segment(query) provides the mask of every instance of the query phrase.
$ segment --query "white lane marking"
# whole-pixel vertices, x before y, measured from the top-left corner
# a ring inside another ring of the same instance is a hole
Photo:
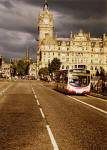
[[[41,108],[40,107],[40,111],[43,118],[45,118],[45,116]]]
[[[9,86],[3,90],[2,90],[0,94],[2,95],[4,93],[9,89],[11,85]]]
[[[73,97],[67,96],[70,97],[72,99],[73,99],[81,103],[86,105],[99,111],[105,114],[107,114],[107,112],[101,109],[89,104],[82,101]]]
[[[35,96],[34,94],[35,98],[36,100],[37,98],[36,94]]]
[[[37,105],[40,105],[39,101],[37,99]]]
[[[102,101],[107,102],[107,100],[105,100],[102,98],[96,97],[90,95],[86,95],[87,97],[91,97],[94,98],[95,101],[95,98],[96,98]]]
[[[52,144],[54,148],[54,150],[59,150],[59,149],[56,142],[51,130],[49,126],[50,125],[46,125],[46,127],[48,131],[49,136],[51,140]]]
[[[34,96],[35,94],[35,92],[33,88],[32,89]]]

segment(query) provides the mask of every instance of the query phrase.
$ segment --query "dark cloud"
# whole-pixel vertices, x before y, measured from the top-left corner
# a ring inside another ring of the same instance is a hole
[[[0,4],[4,5],[6,8],[12,8],[13,6],[11,2],[11,1],[6,0],[4,1],[1,0]]]
[[[11,57],[24,57],[25,55],[25,50],[28,46],[30,49],[30,53],[33,58],[35,57],[35,53],[37,48],[37,41],[35,41],[35,37],[37,40],[38,34],[37,30],[38,28],[38,15],[41,10],[42,12],[43,3],[44,5],[44,0],[0,0],[0,53],[4,55],[6,58]],[[57,31],[59,36],[64,37],[69,37],[70,31],[74,32],[72,33],[76,33],[81,29],[82,29],[86,32],[91,32],[91,35],[96,37],[100,37],[104,32],[107,33],[107,4],[106,0],[48,0],[49,5],[49,9],[54,16],[54,23],[55,31]]]

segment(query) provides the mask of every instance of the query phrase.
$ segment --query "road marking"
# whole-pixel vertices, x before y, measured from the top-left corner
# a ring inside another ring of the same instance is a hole
[[[9,82],[0,82],[0,84],[9,84]]]
[[[34,95],[35,95],[35,91],[33,90]]]
[[[54,148],[54,150],[59,150],[59,149],[56,142],[51,130],[49,126],[50,125],[46,125],[46,127],[48,131],[49,136],[51,140],[52,144]]]
[[[35,98],[36,100],[37,98],[36,94],[35,96],[34,94]]]
[[[40,105],[39,101],[37,99],[37,105]]]
[[[1,93],[1,95],[7,91],[11,86],[10,84],[8,87],[1,91],[0,95]]]
[[[107,112],[101,109],[87,103],[83,102],[80,100],[73,97],[67,96],[81,103],[86,105],[99,111],[105,114],[107,114]]]
[[[35,96],[35,92],[32,86],[33,95],[34,94]]]
[[[107,102],[107,100],[101,99],[103,98],[96,97],[96,98],[105,102]],[[87,95],[85,96],[95,98],[95,96]],[[95,99],[94,98],[94,100],[95,100]]]
[[[43,118],[45,118],[45,116],[41,108],[40,107],[40,111]]]

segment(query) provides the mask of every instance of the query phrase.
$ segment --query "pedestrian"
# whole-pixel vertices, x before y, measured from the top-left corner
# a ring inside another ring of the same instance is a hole
[[[91,83],[91,89],[93,92],[93,83]]]
[[[105,83],[106,82],[102,81],[102,93],[104,93],[105,89]]]

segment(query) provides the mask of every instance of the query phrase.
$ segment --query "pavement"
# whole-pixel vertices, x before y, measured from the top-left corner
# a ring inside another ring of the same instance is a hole
[[[107,100],[107,95],[105,94],[100,94],[93,92],[91,92],[90,95],[100,98]]]

